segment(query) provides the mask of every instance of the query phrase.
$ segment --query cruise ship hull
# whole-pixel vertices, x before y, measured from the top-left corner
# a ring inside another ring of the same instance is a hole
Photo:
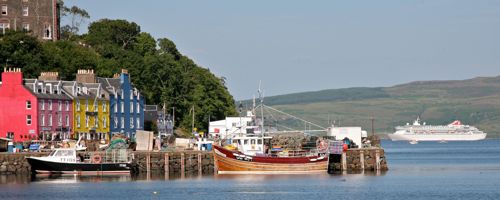
[[[471,141],[482,140],[486,138],[486,133],[481,133],[483,134],[388,134],[388,136],[391,140],[396,141]]]

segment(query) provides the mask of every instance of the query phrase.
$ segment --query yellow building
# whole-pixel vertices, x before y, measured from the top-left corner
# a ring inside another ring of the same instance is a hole
[[[88,80],[83,82],[81,76],[85,75],[89,75],[93,76],[93,71],[87,70],[79,70],[77,76],[77,81],[67,81],[63,82],[63,88],[73,99],[73,127],[74,133],[73,138],[78,139],[81,137],[88,140],[109,140],[110,125],[109,112],[110,112],[109,105],[109,92],[103,88],[100,83],[96,83]]]

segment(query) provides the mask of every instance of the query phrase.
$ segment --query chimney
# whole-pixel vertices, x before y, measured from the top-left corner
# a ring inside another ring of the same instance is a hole
[[[77,71],[76,77],[76,81],[79,83],[96,83],[96,79],[95,77],[94,70],[92,69],[81,69]]]
[[[115,73],[113,76],[113,78],[119,78],[120,76],[120,74],[119,73]]]
[[[23,83],[23,77],[22,73],[21,68],[8,68],[4,67],[4,71],[2,74],[2,85],[22,85]]]
[[[44,81],[58,81],[59,79],[59,77],[58,72],[41,72],[40,76],[38,78],[39,80]]]

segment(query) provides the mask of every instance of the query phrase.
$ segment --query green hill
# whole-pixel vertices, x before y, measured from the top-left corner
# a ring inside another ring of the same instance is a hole
[[[265,99],[266,104],[291,114],[296,115],[327,127],[329,118],[342,126],[361,126],[368,130],[371,130],[371,115],[375,118],[376,133],[388,133],[393,132],[395,126],[411,122],[419,115],[428,124],[447,124],[456,119],[460,120],[464,123],[476,126],[488,133],[488,137],[500,137],[500,76],[496,77],[481,77],[465,80],[443,81],[422,81],[382,88],[356,88],[336,89],[292,94],[269,97]]]

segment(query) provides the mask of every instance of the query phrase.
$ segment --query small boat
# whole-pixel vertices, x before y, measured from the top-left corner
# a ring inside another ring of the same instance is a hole
[[[299,174],[322,173],[326,173],[328,166],[328,156],[310,152],[309,154],[304,152],[292,155],[284,156],[279,155],[265,154],[263,150],[267,149],[264,145],[264,139],[268,139],[271,137],[242,136],[244,137],[237,137],[232,140],[233,144],[237,144],[238,150],[225,148],[218,145],[214,145],[214,159],[218,174]]]
[[[107,152],[85,152],[81,153],[76,151],[76,149],[64,149],[62,148],[53,150],[48,156],[40,157],[27,157],[27,160],[31,167],[33,173],[40,174],[67,174],[90,175],[115,174],[129,174],[131,169],[131,154],[126,150],[115,150]]]
[[[418,144],[418,141],[414,140],[410,140],[412,141],[409,141],[409,143],[415,145],[413,144]]]

